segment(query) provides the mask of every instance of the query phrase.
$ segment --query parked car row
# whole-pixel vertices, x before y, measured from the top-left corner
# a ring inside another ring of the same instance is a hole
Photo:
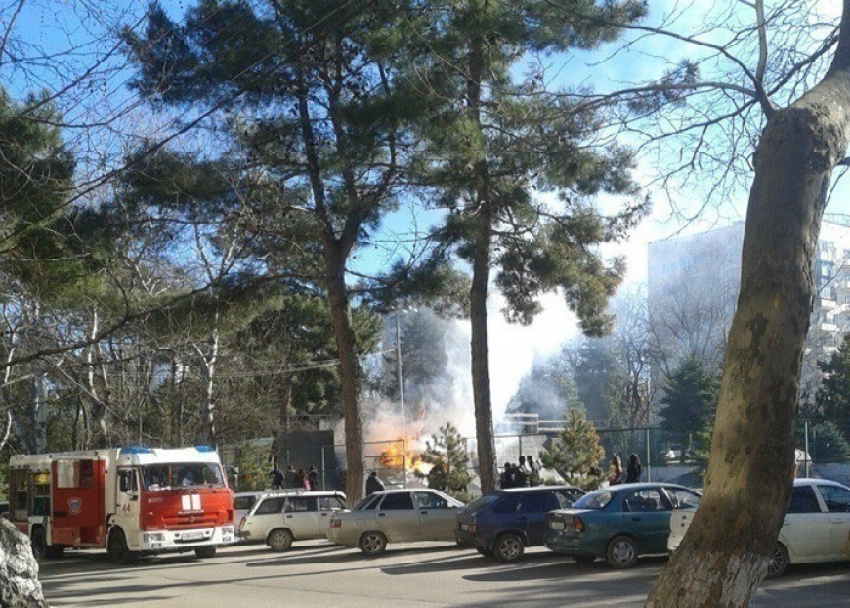
[[[351,509],[345,509],[345,494],[331,491],[284,491],[265,493],[249,497],[254,503],[240,519],[238,535],[246,542],[264,542],[274,550],[287,550],[294,541],[323,538],[347,547],[358,547],[365,555],[378,555],[395,542],[444,541],[475,549],[482,555],[505,563],[519,560],[528,546],[545,546],[582,564],[602,559],[615,569],[634,566],[640,556],[675,551],[702,497],[698,491],[680,485],[665,483],[638,483],[618,485],[587,493],[572,486],[544,486],[494,491],[466,505],[442,492],[426,488],[382,491],[368,496]],[[790,563],[850,560],[846,542],[850,535],[850,488],[827,480],[796,479],[785,522],[769,570],[770,577],[780,575]]]

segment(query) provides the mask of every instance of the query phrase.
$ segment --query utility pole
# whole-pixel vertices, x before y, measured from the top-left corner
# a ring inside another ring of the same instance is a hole
[[[401,343],[400,320],[401,311],[396,311],[395,315],[396,329],[397,368],[397,373],[400,403],[402,436],[402,487],[406,489],[406,482],[407,478],[406,471],[406,428],[405,411],[404,396],[402,350]]]

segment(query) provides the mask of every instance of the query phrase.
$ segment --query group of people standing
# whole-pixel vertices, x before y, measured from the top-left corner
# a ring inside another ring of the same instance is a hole
[[[302,467],[296,471],[292,465],[288,465],[285,472],[281,472],[276,466],[269,474],[272,479],[272,489],[292,489],[319,490],[320,486],[318,470],[315,466],[311,466],[306,473]]]
[[[608,471],[608,480],[610,485],[616,485],[622,483],[636,483],[640,481],[642,473],[642,466],[639,457],[635,454],[631,454],[627,465],[625,481],[622,480],[623,469],[619,455],[614,455]]]
[[[539,485],[540,481],[539,470],[539,464],[533,461],[532,456],[520,456],[517,464],[506,462],[500,477],[499,483],[501,489],[524,487]]]

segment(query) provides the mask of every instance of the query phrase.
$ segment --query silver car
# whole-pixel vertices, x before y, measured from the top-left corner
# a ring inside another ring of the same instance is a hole
[[[375,555],[382,553],[389,542],[443,541],[454,543],[454,529],[457,525],[456,514],[465,504],[442,492],[429,489],[379,491],[367,497],[351,510],[333,514],[327,533],[328,539],[337,544],[350,547],[359,547],[364,554]]]
[[[271,493],[260,496],[254,506],[239,523],[239,535],[246,541],[264,541],[272,550],[279,551],[288,549],[293,541],[325,538],[329,523],[333,514],[345,508],[345,493],[330,491],[302,491],[304,492]]]

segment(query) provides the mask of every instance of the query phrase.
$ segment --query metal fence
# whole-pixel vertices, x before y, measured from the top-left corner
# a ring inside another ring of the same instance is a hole
[[[690,434],[671,434],[656,426],[636,428],[596,428],[600,443],[606,453],[599,467],[605,470],[614,454],[620,455],[624,468],[630,454],[637,454],[641,461],[644,481],[674,481],[694,486],[701,483],[697,471],[704,466],[697,437]],[[801,421],[795,426],[797,474],[801,476],[819,476],[846,482],[850,480],[850,420],[829,424]],[[363,467],[365,472],[376,471],[388,488],[425,484],[424,475],[417,473],[418,447],[400,439],[364,443]],[[532,456],[539,461],[539,453],[559,441],[558,436],[563,429],[563,421],[532,420],[529,416],[515,432],[497,434],[494,441],[496,461],[500,470],[506,462],[516,463],[520,456]],[[345,489],[345,444],[321,446],[321,461],[316,464],[319,470],[320,489]],[[465,438],[469,472],[476,486],[478,476],[477,445],[475,437]],[[544,471],[543,479],[556,477],[554,472]]]

